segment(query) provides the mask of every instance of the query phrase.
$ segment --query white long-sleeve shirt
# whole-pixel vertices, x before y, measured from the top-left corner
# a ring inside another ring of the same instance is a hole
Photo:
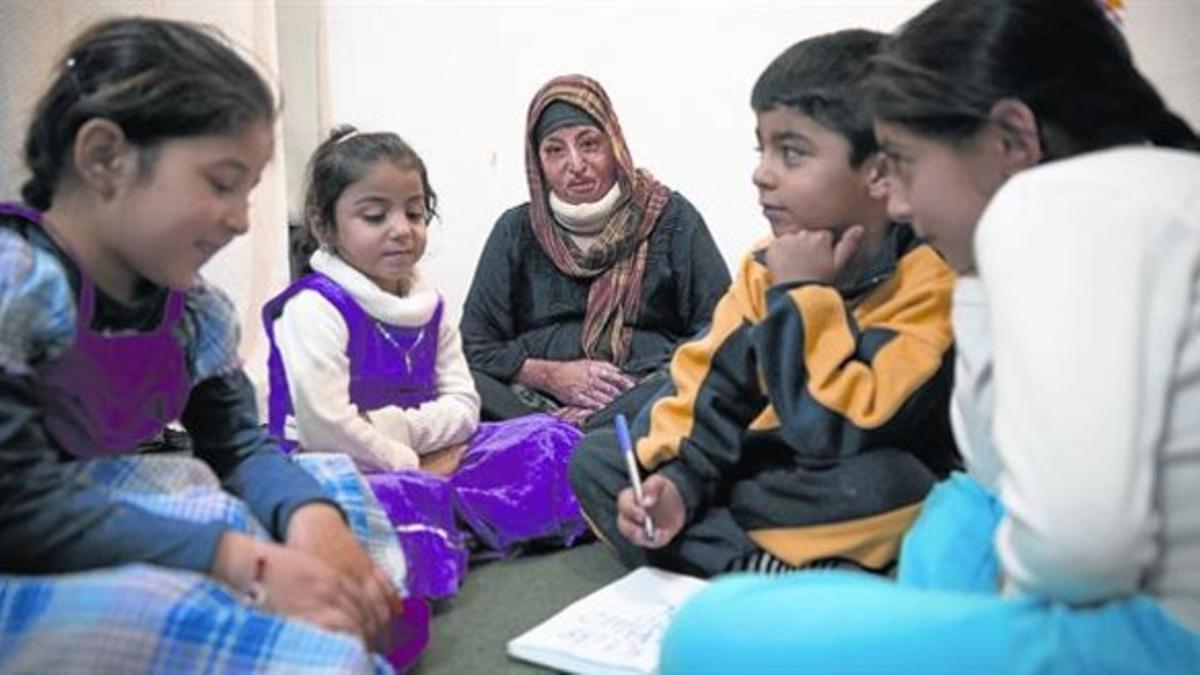
[[[979,277],[963,275],[957,278],[953,296],[952,315],[955,343],[954,387],[950,407],[950,417],[956,443],[971,476],[990,490],[996,491],[1001,467],[991,439],[993,398],[991,338],[987,323],[987,307],[985,291]]]
[[[1143,592],[1157,598],[1168,613],[1193,630],[1200,630],[1200,154],[1130,146],[1058,161],[1023,172],[1004,185],[986,210],[975,237],[980,280],[986,301],[994,399],[990,427],[994,447],[971,447],[967,461],[998,466],[998,487],[1007,513],[996,534],[997,551],[1011,589],[1074,603],[1092,603]],[[987,415],[974,420],[987,426]]]
[[[437,398],[410,410],[392,406],[362,413],[349,398],[350,366],[346,351],[350,333],[338,309],[316,291],[305,290],[290,298],[274,326],[275,338],[287,375],[294,414],[288,418],[284,434],[307,451],[346,452],[363,470],[395,470],[418,467],[419,456],[469,439],[479,424],[480,401],[462,351],[460,333],[445,312],[439,329],[436,368]],[[313,269],[326,275],[350,294],[369,315],[382,322],[396,326],[419,327],[431,320],[440,296],[418,273],[407,296],[388,294],[336,256],[319,249],[309,261]]]

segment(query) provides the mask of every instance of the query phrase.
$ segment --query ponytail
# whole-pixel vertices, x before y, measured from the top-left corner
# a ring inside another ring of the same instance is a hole
[[[1044,159],[1051,160],[1119,145],[1148,142],[1167,147],[1200,150],[1195,130],[1169,110],[1151,83],[1136,68],[1125,39],[1095,0],[940,0],[921,12],[885,43],[868,81],[868,103],[874,118],[894,122],[925,135],[952,140],[969,138],[987,123],[996,100],[1018,98],[1032,109],[1043,131],[1057,140],[1043,148]]]
[[[1150,142],[1158,146],[1195,151],[1200,151],[1200,138],[1192,128],[1180,117],[1164,107],[1159,112],[1152,122],[1147,132],[1147,137]]]
[[[24,155],[31,177],[20,190],[27,205],[46,211],[61,180],[72,172],[72,151],[78,129],[90,119],[104,117],[120,127],[131,144],[145,150],[167,139],[236,132],[259,120],[274,120],[276,110],[274,95],[260,73],[238,53],[225,36],[210,27],[161,19],[138,17],[109,19],[90,27],[72,41],[55,71],[52,83],[37,103],[25,138]]]

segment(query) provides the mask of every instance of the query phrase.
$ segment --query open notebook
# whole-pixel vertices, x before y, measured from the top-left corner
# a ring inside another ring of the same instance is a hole
[[[648,567],[641,567],[612,583],[573,603],[546,621],[509,642],[508,653],[514,657],[552,668],[572,673],[603,674],[649,674],[657,671],[660,645],[667,624],[678,608],[687,598],[705,586],[707,581]]]

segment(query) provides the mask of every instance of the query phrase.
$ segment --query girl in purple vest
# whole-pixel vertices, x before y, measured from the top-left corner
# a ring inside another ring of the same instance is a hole
[[[309,166],[305,211],[307,229],[319,245],[309,261],[312,270],[264,307],[264,323],[270,339],[270,428],[288,447],[309,451],[347,453],[364,472],[394,524],[409,563],[409,587],[419,596],[442,597],[455,593],[466,571],[469,543],[500,556],[527,542],[572,544],[587,529],[566,477],[567,458],[581,435],[574,427],[548,415],[535,415],[499,423],[479,424],[479,399],[463,354],[458,329],[446,316],[443,299],[416,267],[426,245],[426,229],[435,215],[436,197],[421,159],[396,133],[361,133],[352,127],[338,127],[316,151]]]
[[[134,18],[99,22],[71,42],[35,112],[24,147],[30,178],[22,190],[23,204],[0,204],[0,672],[184,672],[215,669],[243,672],[356,672],[391,669],[365,645],[392,632],[406,574],[403,555],[362,477],[340,455],[288,460],[259,423],[253,391],[237,357],[238,331],[229,299],[197,274],[207,260],[248,228],[248,198],[273,151],[274,97],[266,81],[214,31],[174,21]],[[394,655],[403,666],[418,654],[429,618],[418,599],[402,615],[410,621]],[[191,454],[136,454],[136,450],[177,419],[190,434]]]

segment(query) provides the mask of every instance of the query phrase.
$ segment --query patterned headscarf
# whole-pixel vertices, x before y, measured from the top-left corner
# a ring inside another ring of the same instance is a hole
[[[536,94],[528,109],[526,135],[526,164],[530,195],[530,212],[533,231],[542,248],[562,273],[575,278],[594,278],[589,291],[582,335],[582,347],[588,358],[601,359],[620,365],[627,357],[632,339],[632,330],[628,325],[639,312],[650,235],[670,196],[670,191],[643,169],[635,169],[617,118],[606,93],[599,83],[583,75],[567,75],[552,79]],[[557,99],[578,107],[597,120],[611,143],[616,162],[617,178],[625,198],[610,216],[594,245],[584,252],[556,225],[550,212],[534,131],[544,108]]]

